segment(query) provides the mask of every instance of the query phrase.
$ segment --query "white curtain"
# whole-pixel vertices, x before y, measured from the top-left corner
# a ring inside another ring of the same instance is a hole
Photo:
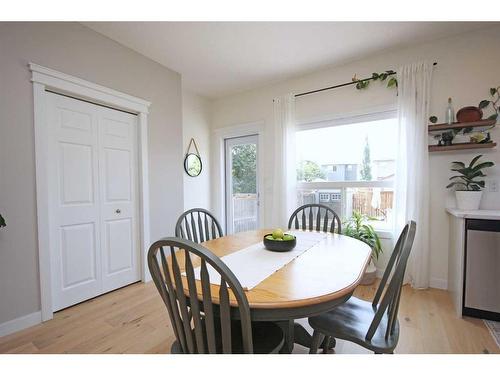
[[[432,74],[432,66],[426,62],[420,62],[400,67],[397,71],[398,89],[398,111],[399,125],[398,154],[396,166],[395,201],[395,231],[396,239],[408,219],[414,220],[417,224],[417,230],[408,267],[408,275],[413,288],[429,288],[430,271],[429,252],[429,165],[427,128],[429,113],[430,89]]]
[[[295,142],[295,98],[293,94],[289,94],[273,99],[274,118],[274,132],[272,145],[274,149],[273,179],[272,183],[273,187],[271,224],[275,227],[280,227],[285,228],[287,224],[289,215],[294,211],[297,202],[296,183]]]

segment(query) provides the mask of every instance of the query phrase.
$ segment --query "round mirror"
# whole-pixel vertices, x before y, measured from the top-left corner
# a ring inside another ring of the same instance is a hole
[[[192,177],[196,177],[199,176],[202,170],[202,162],[200,156],[196,154],[190,153],[186,155],[184,162],[184,167],[185,171],[188,175]]]

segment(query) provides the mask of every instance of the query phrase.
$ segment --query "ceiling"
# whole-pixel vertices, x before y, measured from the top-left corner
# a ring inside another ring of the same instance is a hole
[[[194,92],[212,98],[220,97],[298,76],[329,66],[364,57],[382,50],[397,48],[488,26],[484,23],[474,22],[85,22],[86,26],[140,53],[161,64],[182,74],[183,85]]]

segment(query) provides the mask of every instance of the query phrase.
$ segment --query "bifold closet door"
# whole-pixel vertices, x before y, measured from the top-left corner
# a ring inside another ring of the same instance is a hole
[[[140,280],[139,232],[137,219],[138,215],[138,164],[136,148],[137,140],[137,117],[133,115],[106,108],[100,107],[98,122],[100,146],[99,151],[99,164],[101,233],[102,271],[103,293]]]
[[[53,312],[140,279],[139,254],[137,224],[137,186],[136,116],[56,94],[47,93],[46,107],[49,130],[48,154],[49,162],[48,174],[49,186],[49,215]]]

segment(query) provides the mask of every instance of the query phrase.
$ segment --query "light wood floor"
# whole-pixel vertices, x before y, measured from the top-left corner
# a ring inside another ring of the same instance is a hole
[[[0,353],[167,353],[174,338],[166,310],[153,283],[144,284],[138,283],[88,301],[54,314],[54,319],[11,335],[0,338]],[[417,290],[405,286],[403,291],[399,317],[401,333],[396,353],[500,353],[499,349],[481,320],[469,318],[459,319],[455,315],[449,294],[445,291],[435,289]],[[335,353],[369,353],[360,347],[350,343],[339,341]],[[375,286],[358,288],[355,294],[360,298],[371,299],[375,290]],[[294,353],[306,353],[307,349],[296,345]]]

